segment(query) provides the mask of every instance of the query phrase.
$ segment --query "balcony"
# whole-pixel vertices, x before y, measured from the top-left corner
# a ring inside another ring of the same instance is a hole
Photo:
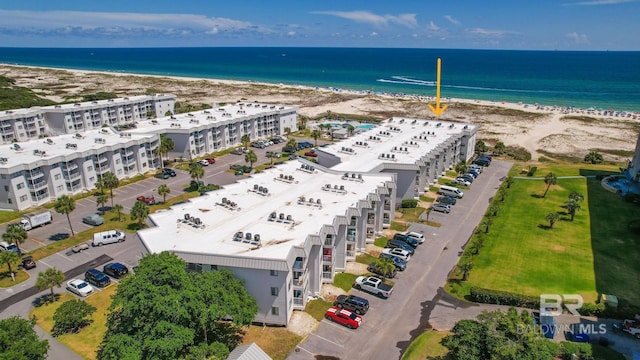
[[[37,182],[29,183],[27,184],[29,189],[34,190],[40,189],[47,186],[47,182],[45,181],[39,181]]]
[[[346,250],[346,256],[351,258],[355,258],[356,254],[355,250]]]
[[[302,306],[304,305],[304,298],[300,298],[294,297],[293,300],[293,305]]]
[[[356,240],[356,235],[354,234],[352,235],[348,235],[346,236],[346,240],[349,242],[355,242]]]
[[[32,182],[36,182],[36,179],[38,179],[42,177],[44,177],[44,172],[41,170],[34,170],[36,171],[31,171],[29,175],[28,173],[26,177],[27,180]]]
[[[63,171],[67,171],[68,172],[78,169],[80,167],[75,163],[66,163],[68,164],[64,165],[61,167]]]
[[[332,262],[332,255],[323,255],[322,257],[322,261],[325,262]]]
[[[332,278],[332,272],[323,272],[322,274],[322,278],[324,279],[328,279],[331,280]]]
[[[293,265],[293,269],[295,270],[299,270],[303,269],[304,261],[305,260],[296,260]]]
[[[390,211],[391,209],[390,205],[385,204],[384,206],[384,210],[386,211]]]
[[[80,172],[70,172],[66,174],[64,174],[64,179],[68,181],[70,181],[78,178],[81,176]]]
[[[374,224],[375,219],[373,218],[368,218],[367,220],[367,224],[371,224],[370,225]]]
[[[333,244],[333,238],[326,238],[324,242],[324,246],[332,246]]]

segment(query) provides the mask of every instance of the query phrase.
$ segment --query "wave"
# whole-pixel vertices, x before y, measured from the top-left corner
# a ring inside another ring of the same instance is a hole
[[[441,88],[452,88],[470,90],[502,92],[527,93],[559,93],[552,91],[535,90],[513,89],[497,88],[483,87],[459,85],[441,84]],[[434,87],[436,86],[436,82],[432,81],[417,79],[404,76],[392,76],[391,79],[376,79],[377,82],[401,84],[406,85],[412,85]]]

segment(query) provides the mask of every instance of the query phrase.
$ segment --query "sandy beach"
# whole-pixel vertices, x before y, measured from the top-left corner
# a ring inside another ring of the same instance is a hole
[[[433,97],[387,94],[375,94],[335,89],[224,80],[158,76],[76,70],[42,68],[10,65],[0,65],[0,74],[15,80],[15,85],[31,89],[40,96],[58,102],[79,101],[83,95],[99,92],[112,92],[120,96],[130,96],[148,93],[171,93],[176,95],[179,103],[197,106],[244,101],[260,102],[298,106],[300,117],[315,118],[329,114],[358,115],[381,119],[393,116],[419,118],[434,118],[427,105],[436,103]],[[490,145],[500,140],[506,145],[524,148],[532,154],[532,159],[537,161],[541,157],[566,159],[570,158],[581,159],[590,151],[599,151],[607,161],[626,161],[632,156],[640,129],[640,113],[603,111],[594,109],[564,108],[539,104],[521,104],[464,99],[443,98],[442,100],[449,108],[440,116],[441,120],[474,123],[481,127],[477,137]]]

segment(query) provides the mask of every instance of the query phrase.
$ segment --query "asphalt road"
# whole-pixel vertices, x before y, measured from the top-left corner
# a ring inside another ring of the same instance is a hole
[[[290,360],[313,360],[318,355],[334,356],[341,359],[399,359],[412,340],[429,327],[429,318],[435,307],[442,303],[441,299],[444,293],[442,289],[449,273],[457,263],[464,246],[481,220],[491,200],[511,166],[510,163],[495,160],[474,182],[470,189],[465,191],[463,199],[459,200],[450,214],[432,212],[429,219],[443,224],[438,228],[417,224],[412,225],[411,230],[422,232],[427,236],[424,244],[419,246],[409,263],[406,271],[400,272],[394,280],[396,284],[392,296],[386,300],[375,297],[368,293],[353,289],[351,293],[365,297],[370,300],[370,309],[363,319],[360,329],[352,330],[323,319],[318,327],[286,358]]]

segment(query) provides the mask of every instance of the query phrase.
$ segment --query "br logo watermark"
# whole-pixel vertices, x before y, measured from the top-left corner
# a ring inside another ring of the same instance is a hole
[[[581,316],[577,309],[580,309],[584,303],[582,296],[577,294],[540,294],[540,316],[560,316],[563,312],[563,307],[567,309],[573,316]]]

